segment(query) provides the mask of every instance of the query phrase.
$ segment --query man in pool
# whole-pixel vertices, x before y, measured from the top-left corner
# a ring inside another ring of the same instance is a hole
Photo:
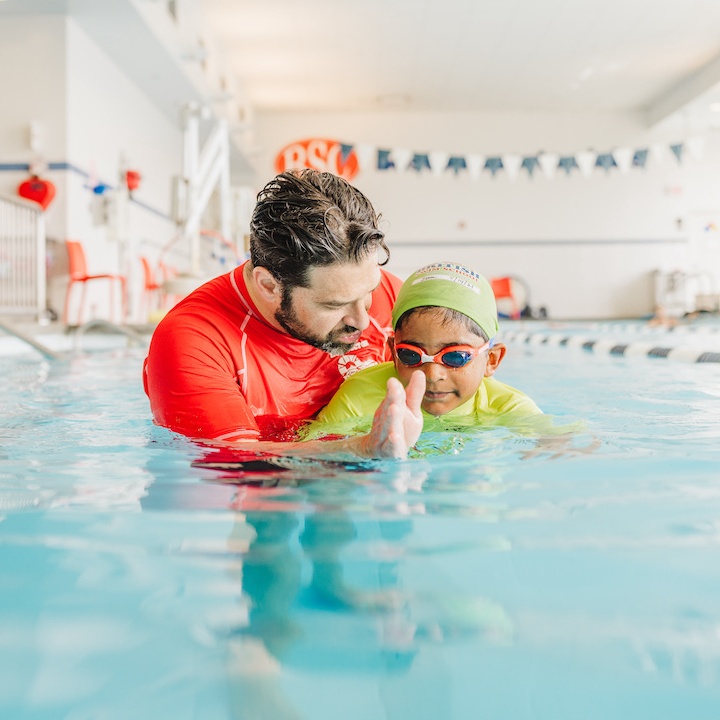
[[[390,255],[372,205],[360,191],[333,174],[301,169],[280,174],[260,192],[251,223],[249,262],[201,286],[172,309],[155,330],[144,366],[144,385],[156,423],[189,437],[257,452],[281,454],[316,454],[347,453],[369,457],[404,457],[420,431],[420,379],[405,390],[399,382],[391,385],[369,434],[335,442],[293,443],[296,429],[328,402],[344,378],[356,370],[386,361],[391,309],[400,281],[380,268]]]
[[[455,263],[444,262],[427,265],[414,273],[402,284],[392,312],[394,336],[388,339],[394,360],[361,370],[345,381],[328,405],[321,411],[309,434],[314,437],[331,432],[354,418],[369,418],[381,406],[388,381],[396,377],[407,387],[421,373],[426,381],[421,406],[424,419],[442,416],[473,424],[493,423],[500,419],[505,422],[543,414],[529,396],[493,378],[506,352],[506,345],[495,341],[498,325],[496,302],[490,285],[486,279],[471,269]]]

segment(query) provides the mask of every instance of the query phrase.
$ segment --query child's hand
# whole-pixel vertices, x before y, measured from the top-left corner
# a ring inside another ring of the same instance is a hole
[[[368,457],[385,457],[402,459],[407,457],[408,450],[416,443],[422,430],[423,420],[420,407],[425,390],[425,376],[423,372],[416,371],[405,389],[397,378],[389,378],[386,397],[375,413],[371,432],[362,439],[362,454]]]

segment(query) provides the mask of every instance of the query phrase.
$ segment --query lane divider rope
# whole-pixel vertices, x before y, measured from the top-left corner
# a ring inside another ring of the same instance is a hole
[[[701,350],[685,346],[675,347],[658,345],[654,343],[642,342],[626,342],[609,338],[595,338],[577,335],[565,335],[561,333],[533,332],[518,330],[502,330],[500,336],[503,342],[522,343],[530,345],[547,345],[554,346],[575,347],[594,352],[604,352],[615,356],[632,357],[642,356],[650,358],[665,358],[696,363],[720,363],[720,350]]]

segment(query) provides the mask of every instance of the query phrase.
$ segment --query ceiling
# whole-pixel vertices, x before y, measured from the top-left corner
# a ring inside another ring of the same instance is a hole
[[[379,110],[452,111],[645,112],[649,126],[701,99],[705,111],[711,99],[706,95],[720,83],[720,0],[362,0],[196,0],[229,65],[255,110],[375,111]]]
[[[569,113],[635,112],[643,114],[649,127],[675,114],[692,120],[696,128],[720,126],[720,0],[362,0],[71,0],[0,0],[0,22],[3,15],[60,13],[74,16],[144,91],[153,97],[170,117],[177,119],[184,104],[193,99],[207,101],[199,64],[187,60],[201,45],[221,52],[226,73],[240,90],[235,99],[241,109],[248,106],[256,111],[350,111],[548,112]],[[183,37],[171,42],[152,21],[162,15],[166,24],[171,10],[184,16]]]

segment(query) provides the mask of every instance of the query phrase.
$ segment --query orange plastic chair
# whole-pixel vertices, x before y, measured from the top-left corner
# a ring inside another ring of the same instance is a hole
[[[509,300],[511,308],[509,316],[513,319],[519,319],[521,316],[517,301],[512,291],[512,278],[508,276],[504,277],[491,278],[490,282],[493,292],[497,301],[504,300]]]
[[[144,282],[142,308],[144,313],[149,314],[152,309],[161,309],[164,304],[164,296],[163,285],[156,280],[154,272],[147,257],[141,256],[140,258],[143,269]]]
[[[82,289],[77,320],[78,326],[81,322],[86,296],[86,286],[88,282],[96,280],[110,280],[110,304],[111,320],[114,315],[114,281],[119,281],[121,289],[121,323],[126,316],[126,289],[127,281],[124,275],[106,273],[100,274],[89,274],[87,270],[86,256],[82,244],[77,241],[65,240],[68,255],[69,265],[69,280],[66,294],[63,318],[63,322],[67,325],[68,321],[70,298],[73,286],[78,283],[82,283]]]

